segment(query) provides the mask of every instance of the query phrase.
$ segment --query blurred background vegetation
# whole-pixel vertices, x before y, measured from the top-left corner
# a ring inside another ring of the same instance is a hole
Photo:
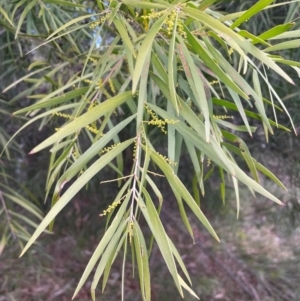
[[[244,137],[254,157],[265,165],[281,179],[288,189],[287,193],[277,190],[274,184],[262,178],[264,186],[283,200],[287,206],[281,207],[260,197],[255,198],[247,191],[241,190],[242,208],[237,221],[233,189],[226,194],[226,205],[222,204],[218,187],[213,176],[206,181],[206,196],[201,200],[203,210],[222,240],[221,244],[214,243],[206,231],[195,230],[198,243],[193,246],[184,229],[180,229],[176,210],[172,210],[172,201],[164,207],[161,218],[167,221],[167,231],[178,247],[191,274],[195,292],[205,301],[215,300],[258,301],[300,300],[300,197],[299,193],[300,165],[299,138],[292,133],[277,130],[266,144],[262,128],[251,138]],[[101,175],[93,180],[87,192],[81,192],[67,209],[57,219],[54,235],[45,235],[21,260],[17,259],[24,240],[29,237],[32,229],[47,209],[48,203],[44,201],[44,185],[47,175],[48,151],[29,156],[28,152],[48,135],[57,125],[57,120],[40,131],[38,124],[33,124],[25,129],[22,134],[17,136],[0,160],[0,235],[2,239],[0,243],[0,301],[13,300],[33,301],[70,300],[77,282],[104,228],[104,220],[99,219],[99,212],[106,208],[117,187],[112,184],[100,187]],[[0,65],[0,92],[12,82],[28,73],[28,68],[37,55],[50,55],[56,61],[55,54],[35,52],[29,55],[24,54],[36,44],[34,40],[20,38],[16,43],[9,31],[0,25],[0,62],[6,62]],[[0,95],[0,147],[4,146],[12,134],[26,122],[25,118],[13,117],[11,112],[28,105],[30,101],[20,93],[29,89],[25,81],[8,92]],[[300,28],[300,8],[298,2],[271,10],[266,10],[251,19],[246,25],[248,31],[257,35],[278,24],[295,21],[293,30]],[[153,300],[181,300],[158,252],[155,248],[151,261]],[[293,88],[276,76],[271,81],[290,112],[298,131],[300,127],[299,72],[288,72],[296,84]],[[108,289],[103,296],[103,300],[114,300],[119,297],[121,274],[118,260],[114,265]],[[216,5],[220,11],[233,12],[247,9],[257,1],[233,0]],[[138,279],[133,279],[125,285],[127,300],[140,300]],[[89,283],[86,283],[76,300],[90,300]],[[295,49],[286,54],[291,60],[300,61],[300,49]],[[278,114],[279,123],[291,127],[286,114]],[[9,233],[11,239],[8,244],[4,241],[2,233]],[[179,171],[190,181],[189,169]],[[54,83],[45,83],[45,91]],[[81,42],[88,41],[88,32]],[[164,198],[168,200],[168,189]],[[272,116],[271,105],[268,112]],[[192,296],[187,296],[187,300],[192,300]]]

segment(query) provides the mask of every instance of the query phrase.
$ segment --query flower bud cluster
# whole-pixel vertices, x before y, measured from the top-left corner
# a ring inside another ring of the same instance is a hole
[[[151,117],[151,120],[149,121],[145,121],[145,123],[156,126],[165,134],[167,134],[167,130],[165,128],[166,125],[169,124],[175,124],[179,121],[177,120],[171,119],[167,119],[163,120],[158,118],[156,114],[146,105],[146,107],[145,105],[146,110]]]
[[[92,133],[97,134],[99,133],[99,131],[96,126],[96,122],[95,122],[90,125],[86,125],[85,128]],[[66,119],[75,119],[75,117],[70,115],[70,114],[63,113],[59,112],[56,112],[52,114]],[[59,131],[61,129],[59,128],[55,128],[55,131]],[[89,107],[88,111],[90,109]]]
[[[116,90],[112,80],[110,77],[108,80],[109,86],[111,90],[113,93],[114,94],[116,94]]]
[[[93,81],[88,79],[83,79],[82,81],[87,84],[89,84],[89,85],[93,83]]]
[[[105,23],[110,17],[111,16],[110,11],[106,11],[103,13],[107,13],[98,20],[90,24],[89,28],[92,29],[96,28],[96,27]]]
[[[178,14],[178,10],[177,9],[173,9],[167,18],[165,22],[165,23],[167,26],[167,31],[168,35],[171,35],[173,31],[175,23],[176,15]],[[178,34],[185,38],[186,38],[186,33],[184,30],[184,28],[182,20],[178,18],[177,25],[177,30]]]
[[[93,133],[98,134],[97,124],[95,120],[93,123],[92,122],[89,126],[88,125],[89,129],[87,129]],[[89,111],[97,105],[95,102],[91,102],[87,110],[88,111]]]
[[[151,19],[155,19],[161,17],[165,12],[165,10],[157,12],[153,9],[151,9],[149,14],[148,15],[144,15],[140,17],[143,19],[147,19],[149,20]]]
[[[69,114],[64,113],[60,112],[56,112],[52,114],[66,119],[74,119],[74,116],[72,116]]]
[[[98,61],[98,60],[92,57],[89,57],[89,60],[94,63],[96,64]]]
[[[172,161],[172,160],[165,156],[157,152],[158,155],[165,161],[170,165],[177,166],[177,162]]]
[[[105,209],[101,215],[100,213],[100,216],[104,216],[111,212],[113,210],[119,205],[121,204],[121,200],[117,200],[119,201],[114,201],[111,205],[110,204],[106,210]]]
[[[99,89],[106,97],[107,98],[111,98],[111,96],[107,90],[104,86],[103,84],[103,80],[101,78],[97,83],[97,89]],[[111,79],[108,80],[108,81],[111,89],[113,93],[116,93],[116,90]]]
[[[114,201],[111,205],[110,204],[106,210],[105,209],[101,215],[100,213],[100,216],[104,216],[108,214],[114,210],[117,206],[121,204],[122,200],[126,198],[128,195],[129,194],[131,193],[130,189],[121,199]]]
[[[88,125],[86,126],[85,126],[87,130],[91,132],[91,133],[98,134],[99,132],[99,130],[93,126]]]
[[[132,244],[133,230],[134,222],[132,221],[130,221],[128,225],[128,229],[129,241],[130,245]]]
[[[220,82],[218,80],[215,80],[208,83],[211,85],[218,84]]]
[[[136,158],[137,148],[137,139],[134,140],[133,153],[133,158],[135,159]]]
[[[114,144],[108,147],[103,148],[100,152],[100,154],[102,154],[106,153],[110,151],[114,148],[120,144],[121,143],[118,143]]]
[[[104,86],[105,86],[106,82],[108,82],[110,88],[114,95],[116,94],[116,89],[114,85],[113,81],[110,77],[105,83],[104,85],[102,79],[99,79],[96,83],[96,89],[100,90],[107,98],[111,98],[112,97]],[[94,83],[92,80],[86,79],[84,79],[81,81],[89,85],[90,85]],[[96,59],[95,62],[97,62]],[[90,59],[92,59],[91,57]]]
[[[173,9],[167,18],[165,22],[165,23],[167,26],[167,31],[168,35],[171,35],[174,28],[174,25],[176,17],[176,11],[174,10]]]
[[[167,33],[170,36],[172,33],[174,28],[176,16],[180,11],[180,5],[176,6],[176,7],[171,9],[169,14],[164,22],[164,25],[166,25]],[[157,12],[153,9],[151,9],[150,13],[147,15],[141,16],[142,19],[147,20],[155,19],[160,17],[167,12],[164,10]],[[184,28],[182,20],[178,18],[177,25],[177,30],[178,34],[185,38],[186,37],[186,33],[184,30]]]
[[[224,119],[222,120],[227,119],[233,119],[233,116],[223,115],[214,115],[212,116],[216,119]]]

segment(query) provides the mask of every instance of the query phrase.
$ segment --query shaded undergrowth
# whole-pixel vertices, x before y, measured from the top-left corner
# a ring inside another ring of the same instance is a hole
[[[178,248],[191,276],[194,290],[202,300],[271,301],[297,301],[300,297],[300,290],[298,284],[300,280],[300,232],[299,211],[290,208],[299,203],[297,196],[297,189],[290,168],[292,168],[283,157],[271,152],[259,154],[260,158],[279,175],[289,189],[287,193],[279,192],[274,184],[262,178],[261,180],[265,186],[275,193],[281,193],[281,198],[287,206],[281,207],[262,198],[249,197],[249,193],[246,189],[241,189],[241,209],[239,219],[236,219],[236,208],[233,190],[227,194],[225,206],[220,203],[219,191],[213,186],[213,179],[200,205],[222,240],[220,244],[214,241],[211,237],[195,220],[191,220],[195,236],[195,245],[179,222],[180,217],[174,207],[175,202],[166,191],[161,217],[168,233]],[[11,246],[2,256],[0,266],[0,301],[13,300],[43,301],[58,300],[70,300],[76,285],[104,230],[104,220],[98,216],[105,207],[105,198],[111,199],[113,192],[113,186],[108,186],[90,199],[83,196],[73,200],[73,206],[66,210],[56,222],[54,235],[46,235],[22,259],[18,259],[19,249]],[[181,300],[164,264],[159,251],[154,244],[150,262],[152,277],[152,300]],[[98,300],[114,300],[120,298],[120,288],[122,280],[122,257],[120,256],[113,266],[108,282],[108,288],[102,296],[100,284],[97,292]],[[126,269],[125,292],[126,300],[141,301],[137,274],[132,278],[133,266],[128,264]],[[90,279],[80,292],[76,300],[90,300]],[[193,296],[185,295],[186,300],[193,300]],[[295,218],[290,218],[293,211]],[[298,166],[294,164],[293,169]]]

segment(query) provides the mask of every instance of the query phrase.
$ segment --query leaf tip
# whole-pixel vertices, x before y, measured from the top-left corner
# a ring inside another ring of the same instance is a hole
[[[295,84],[293,80],[291,78],[289,82],[293,85],[295,86]]]
[[[20,255],[19,254],[19,258],[20,258],[25,254],[26,250],[27,249],[23,249]]]
[[[296,127],[296,129],[293,125],[293,129],[296,137],[297,135],[298,137],[298,131],[300,134],[300,127]]]

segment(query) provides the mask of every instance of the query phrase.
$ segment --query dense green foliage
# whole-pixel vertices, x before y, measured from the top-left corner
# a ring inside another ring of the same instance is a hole
[[[176,248],[169,237],[159,216],[163,203],[163,194],[157,183],[158,176],[168,182],[173,192],[183,222],[193,241],[194,236],[186,211],[188,207],[215,239],[219,238],[201,210],[200,195],[205,193],[204,180],[214,172],[219,175],[221,198],[225,202],[226,182],[231,181],[235,191],[238,215],[240,206],[239,183],[245,184],[252,193],[256,192],[279,204],[280,200],[259,184],[259,172],[268,177],[282,188],[283,184],[268,170],[253,158],[246,143],[241,138],[246,132],[251,138],[259,121],[262,125],[267,141],[276,128],[289,131],[286,127],[278,124],[277,112],[290,115],[270,79],[274,74],[289,85],[295,83],[285,66],[291,66],[298,72],[300,63],[280,54],[299,46],[299,30],[291,30],[294,23],[277,24],[262,33],[247,30],[247,21],[263,11],[282,6],[271,1],[261,0],[246,10],[224,15],[213,6],[217,1],[140,1],[130,0],[103,2],[49,0],[41,1],[0,2],[0,21],[3,26],[1,56],[5,70],[2,74],[2,79],[21,70],[15,80],[5,84],[2,103],[13,105],[18,102],[23,106],[13,114],[18,116],[26,114],[26,123],[9,139],[1,127],[0,138],[3,145],[34,123],[39,123],[39,129],[54,124],[46,139],[31,150],[31,155],[51,146],[45,198],[51,196],[51,209],[30,238],[21,231],[19,235],[28,240],[22,255],[48,227],[52,230],[55,218],[80,190],[108,165],[115,173],[115,180],[107,177],[106,181],[117,181],[119,188],[115,198],[101,216],[107,216],[107,228],[87,266],[73,296],[78,293],[95,266],[97,266],[91,288],[92,298],[101,276],[105,287],[111,266],[121,249],[126,261],[131,253],[139,274],[141,292],[144,300],[151,299],[149,261],[153,242],[156,242],[179,292],[183,297],[183,288],[194,295],[187,270]],[[38,209],[18,194],[14,195],[7,184],[1,188],[0,202],[14,201],[41,219]],[[179,173],[183,152],[189,155],[194,176],[193,188],[190,192]],[[18,218],[17,213],[3,208],[2,212],[7,218],[3,225],[5,242],[15,230],[16,221],[8,222],[9,215]],[[141,225],[147,223],[153,237],[144,236]],[[63,186],[72,180],[72,185],[62,194]],[[247,165],[247,171],[240,167],[241,159]],[[19,94],[11,95],[22,84]],[[6,146],[2,155],[9,156]],[[236,121],[237,112],[241,122]]]

